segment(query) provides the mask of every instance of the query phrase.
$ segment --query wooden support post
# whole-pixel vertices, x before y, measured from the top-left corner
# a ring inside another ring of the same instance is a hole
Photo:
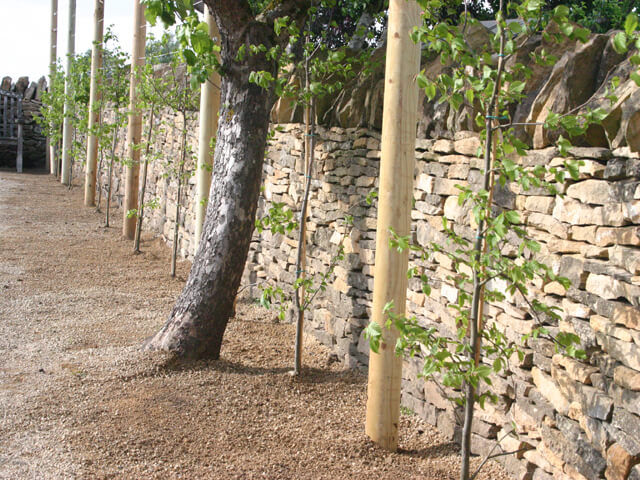
[[[133,147],[140,143],[142,134],[142,114],[137,105],[137,86],[139,82],[138,69],[144,65],[145,61],[146,21],[144,15],[144,7],[139,0],[134,0],[134,15],[133,38],[130,84],[130,95],[127,136],[126,140],[127,160],[124,203],[123,208],[123,235],[128,239],[133,240],[135,236],[136,216],[128,217],[128,211],[137,209],[138,201],[140,158],[140,150]]]
[[[206,82],[202,83],[201,90],[199,128],[199,148],[196,177],[196,200],[195,208],[196,212],[195,239],[194,255],[198,247],[204,221],[211,183],[213,163],[213,153],[210,146],[212,140],[216,134],[218,122],[218,113],[220,106],[220,75],[215,71]],[[216,40],[219,36],[218,30],[213,16],[207,7],[204,8],[210,36]]]
[[[71,176],[71,162],[72,134],[71,115],[74,113],[70,111],[72,107],[69,100],[70,90],[71,87],[68,76],[71,70],[72,63],[75,52],[75,34],[76,12],[76,0],[69,0],[69,20],[68,41],[66,70],[67,78],[65,82],[65,93],[66,99],[64,105],[63,136],[61,179],[62,184],[70,186]]]
[[[9,137],[11,136],[8,127],[9,110],[8,109],[8,100],[9,100],[8,96],[3,96],[3,116],[2,120],[3,134],[2,136]]]
[[[98,152],[98,138],[94,130],[99,121],[99,114],[98,107],[100,103],[100,94],[98,91],[98,79],[99,73],[102,68],[103,58],[103,35],[104,13],[104,0],[95,0],[94,13],[94,37],[92,51],[88,125],[87,153],[85,179],[85,193],[84,202],[85,206],[95,206],[96,180],[96,175]]]
[[[51,0],[51,19],[50,42],[50,63],[49,86],[50,91],[53,87],[54,78],[56,73],[57,59],[57,28],[58,6],[58,0]],[[55,164],[56,154],[55,141],[53,144],[48,137],[47,140],[47,153],[49,169],[51,175],[56,175],[56,168]]]
[[[404,236],[410,233],[410,217],[412,201],[418,102],[418,89],[415,80],[420,64],[420,48],[409,37],[411,29],[419,24],[420,14],[418,4],[412,0],[390,0],[387,43],[380,173],[372,320],[382,326],[382,337],[378,354],[370,351],[367,410],[366,415],[366,433],[375,442],[385,449],[393,451],[397,450],[402,370],[402,359],[394,354],[397,335],[395,328],[385,329],[386,318],[383,311],[386,304],[393,300],[395,314],[401,315],[405,314],[408,264],[408,251],[400,253],[389,248],[389,229],[393,228],[398,235]]]
[[[17,140],[17,150],[16,165],[17,173],[23,173],[23,124],[21,118],[18,123]]]

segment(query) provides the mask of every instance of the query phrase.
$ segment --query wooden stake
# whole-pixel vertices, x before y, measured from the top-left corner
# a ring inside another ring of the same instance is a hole
[[[94,13],[94,37],[92,51],[89,107],[88,124],[87,154],[85,178],[85,195],[84,202],[85,206],[95,206],[96,180],[96,173],[98,153],[98,138],[94,130],[99,121],[99,117],[100,113],[97,107],[100,102],[100,93],[98,90],[98,76],[99,72],[102,68],[103,58],[103,35],[104,13],[104,0],[95,0]]]
[[[142,114],[137,105],[137,87],[139,80],[138,71],[145,63],[146,21],[144,14],[144,7],[139,0],[134,0],[134,19],[132,56],[130,82],[130,93],[128,127],[126,143],[127,153],[127,159],[124,202],[123,207],[123,235],[128,239],[134,240],[136,224],[136,217],[127,215],[128,211],[136,209],[138,205],[139,175],[140,165],[140,150],[134,147],[140,143],[142,134]]]
[[[372,320],[383,327],[379,353],[370,352],[367,410],[366,417],[366,433],[375,442],[385,449],[393,451],[397,450],[402,370],[402,359],[395,354],[397,334],[395,328],[384,328],[387,318],[383,311],[388,302],[394,302],[393,312],[398,315],[405,314],[408,264],[408,251],[400,253],[389,248],[390,227],[399,235],[404,236],[410,233],[410,215],[412,204],[413,179],[415,159],[414,149],[417,124],[418,90],[415,80],[420,64],[420,47],[409,38],[410,30],[419,24],[420,12],[417,2],[404,0],[390,0],[386,60],[384,102],[382,134],[374,287],[373,311]]]
[[[51,0],[51,19],[50,42],[50,75],[49,86],[50,92],[53,87],[54,79],[56,73],[57,59],[57,27],[58,5],[58,0]],[[56,175],[56,152],[55,143],[52,144],[49,138],[47,138],[47,151],[49,170],[51,175]]]
[[[72,107],[69,100],[70,90],[70,85],[69,76],[75,51],[75,34],[76,12],[76,0],[69,0],[69,20],[68,41],[66,71],[65,94],[63,130],[62,162],[61,171],[61,183],[65,185],[70,186],[71,179],[70,174],[72,147],[72,134],[71,115],[73,114],[70,110]]]
[[[220,75],[214,71],[207,82],[202,83],[201,90],[199,128],[199,148],[196,178],[196,206],[195,245],[194,254],[198,247],[204,221],[211,183],[213,163],[213,155],[210,144],[216,133],[218,124],[218,113],[220,106]],[[212,38],[218,38],[219,34],[215,20],[207,6],[206,9],[206,19],[209,29],[209,33]]]

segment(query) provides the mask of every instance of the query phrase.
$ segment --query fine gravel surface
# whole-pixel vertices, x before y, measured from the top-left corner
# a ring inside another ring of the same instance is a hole
[[[103,227],[103,215],[83,206],[81,187],[69,191],[48,174],[0,172],[0,479],[38,478],[333,479],[457,479],[459,466],[458,449],[413,415],[402,414],[399,453],[387,453],[374,446],[364,435],[366,375],[343,369],[317,341],[306,339],[304,376],[296,381],[288,373],[293,355],[293,326],[274,322],[274,314],[247,302],[239,302],[237,318],[228,325],[220,360],[185,364],[165,354],[141,352],[140,345],[162,325],[185,281],[189,265],[183,261],[174,280],[169,275],[169,248],[160,240],[145,235],[142,254],[132,254],[132,244],[120,236],[120,211],[114,211],[112,228]],[[479,478],[496,480],[507,478],[498,465],[490,462]]]

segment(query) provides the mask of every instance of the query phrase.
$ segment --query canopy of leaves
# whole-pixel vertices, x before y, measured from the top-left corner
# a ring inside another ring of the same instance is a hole
[[[568,6],[570,12],[569,18],[580,25],[596,33],[604,33],[612,29],[622,29],[627,15],[632,12],[638,13],[639,5],[637,0],[547,0],[543,2],[543,12],[548,15],[554,8],[560,5]],[[499,5],[499,0],[469,0],[467,4],[468,11],[477,18],[481,20],[493,20]],[[459,14],[465,9],[462,4],[457,7]]]

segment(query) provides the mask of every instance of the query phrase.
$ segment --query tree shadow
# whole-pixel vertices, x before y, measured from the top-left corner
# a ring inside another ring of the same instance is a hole
[[[449,442],[433,445],[429,445],[428,447],[420,449],[405,449],[399,448],[398,453],[402,455],[420,459],[430,459],[447,457],[453,455],[459,455],[460,446],[454,442]]]
[[[345,369],[340,371],[307,367],[303,368],[300,376],[291,376],[291,366],[276,366],[270,367],[248,364],[230,360],[226,358],[203,360],[193,360],[185,359],[175,356],[171,356],[156,364],[153,370],[148,372],[145,376],[154,376],[158,374],[189,372],[215,371],[221,373],[257,376],[286,376],[293,382],[312,385],[327,384],[361,385],[366,382],[366,377],[360,372]]]

